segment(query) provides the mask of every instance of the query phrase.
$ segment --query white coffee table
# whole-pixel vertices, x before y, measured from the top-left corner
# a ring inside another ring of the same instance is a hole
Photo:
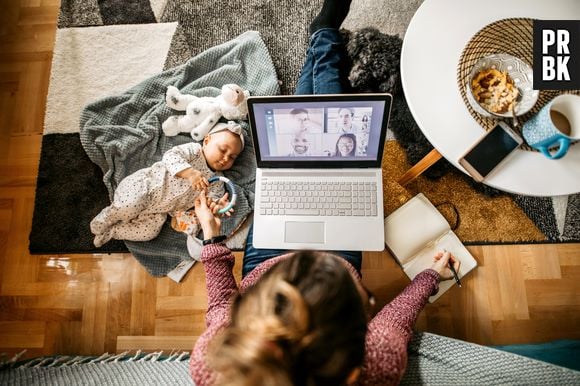
[[[472,36],[488,24],[501,19],[513,17],[543,19],[580,20],[580,0],[488,0],[484,1],[462,0],[425,0],[413,17],[405,34],[402,50],[401,67],[402,83],[410,110],[423,133],[435,148],[450,162],[462,171],[457,159],[484,133],[484,129],[470,115],[461,97],[456,78],[458,62],[463,49]],[[570,147],[569,153],[561,160],[549,160],[539,153],[520,150],[501,168],[484,182],[488,185],[509,192],[534,196],[553,196],[580,193],[580,143]]]

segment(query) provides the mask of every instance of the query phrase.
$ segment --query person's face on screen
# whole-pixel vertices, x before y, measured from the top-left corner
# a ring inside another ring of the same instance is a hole
[[[350,110],[346,109],[340,109],[338,113],[339,113],[339,121],[342,127],[346,128],[350,128],[352,124],[352,116]]]
[[[304,112],[300,112],[300,113],[294,115],[294,119],[298,122],[299,128],[299,130],[307,130],[309,121],[309,117],[308,113]]]
[[[368,126],[368,116],[366,115],[364,115],[361,120],[362,124],[361,129],[362,127],[362,131],[367,132],[368,132],[369,127]]]
[[[338,141],[337,145],[338,149],[341,154],[341,156],[346,156],[350,155],[354,148],[354,143],[352,139],[348,137],[341,137]]]
[[[307,153],[310,144],[308,139],[305,135],[301,134],[297,134],[299,135],[294,136],[291,143],[295,153],[299,155],[303,155],[303,154]]]

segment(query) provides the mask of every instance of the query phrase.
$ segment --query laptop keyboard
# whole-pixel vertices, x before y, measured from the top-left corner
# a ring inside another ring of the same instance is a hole
[[[311,216],[377,216],[377,182],[317,182],[264,180],[261,186],[260,215],[288,215]]]

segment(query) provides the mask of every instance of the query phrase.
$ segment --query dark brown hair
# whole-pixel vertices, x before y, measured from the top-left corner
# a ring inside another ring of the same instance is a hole
[[[233,303],[230,324],[214,341],[208,357],[208,363],[218,374],[217,384],[230,385],[343,385],[349,374],[363,362],[367,321],[361,297],[351,274],[337,256],[310,252],[300,252],[275,265],[241,296],[237,296]]]

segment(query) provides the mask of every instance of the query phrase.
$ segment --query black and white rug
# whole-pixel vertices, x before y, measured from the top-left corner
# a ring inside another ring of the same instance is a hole
[[[195,0],[62,0],[50,80],[35,206],[30,242],[30,253],[68,253],[123,252],[127,250],[122,241],[112,241],[98,249],[94,247],[88,223],[101,209],[109,204],[109,197],[102,181],[102,172],[86,157],[79,139],[79,117],[84,106],[100,98],[121,93],[153,75],[182,63],[209,48],[230,40],[248,30],[259,30],[274,62],[283,94],[291,94],[294,90],[308,41],[308,25],[320,8],[322,0],[248,0],[241,2]],[[570,197],[538,198],[515,196],[514,200],[546,236],[545,242],[580,241],[580,195]],[[372,25],[385,33],[403,35],[410,20],[422,0],[373,1],[362,0],[353,2],[350,13],[343,26],[352,30]],[[406,115],[392,120],[405,131],[405,126],[416,126],[407,110]],[[394,139],[391,131],[388,138]]]

